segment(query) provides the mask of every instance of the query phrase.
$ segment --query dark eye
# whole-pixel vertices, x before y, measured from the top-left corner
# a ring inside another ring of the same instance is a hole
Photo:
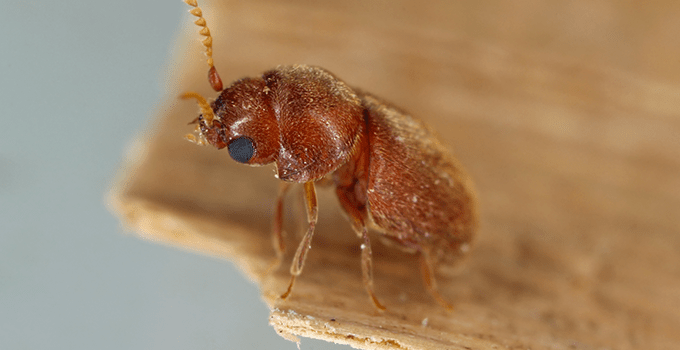
[[[229,153],[232,158],[236,161],[242,163],[246,163],[253,157],[254,153],[254,147],[252,142],[249,138],[245,137],[238,137],[229,143],[228,148]]]

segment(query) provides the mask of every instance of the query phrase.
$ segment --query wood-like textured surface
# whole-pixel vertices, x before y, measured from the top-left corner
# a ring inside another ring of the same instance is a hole
[[[196,113],[195,104],[174,99],[183,90],[197,90],[211,97],[197,33],[189,21],[177,48],[181,54],[169,77],[169,96],[151,133],[145,134],[112,197],[123,220],[143,236],[235,260],[261,286],[265,299],[272,308],[271,324],[280,332],[327,339],[361,348],[448,349],[674,349],[680,342],[680,68],[680,5],[670,1],[652,5],[583,0],[562,3],[531,1],[433,2],[399,1],[328,2],[258,1],[201,4],[215,39],[215,63],[225,83],[244,76],[254,76],[279,64],[305,63],[323,66],[348,83],[391,101],[433,126],[476,181],[480,205],[480,230],[467,266],[458,276],[439,278],[444,295],[455,301],[456,311],[448,314],[433,301],[422,287],[415,258],[374,242],[376,292],[389,309],[384,315],[376,314],[361,284],[359,243],[330,191],[320,191],[320,218],[309,259],[289,301],[276,300],[288,281],[287,265],[298,240],[289,233],[287,264],[267,279],[259,278],[275,255],[270,242],[270,223],[277,185],[271,168],[249,168],[233,162],[225,151],[196,147],[182,139]],[[286,231],[301,231],[304,219],[291,196]]]

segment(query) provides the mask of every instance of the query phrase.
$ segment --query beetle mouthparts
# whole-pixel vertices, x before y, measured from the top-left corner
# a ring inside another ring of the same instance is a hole
[[[185,135],[185,139],[199,145],[205,145],[207,141],[203,132],[201,123],[208,128],[212,127],[214,118],[216,119],[211,106],[203,96],[195,92],[185,92],[179,97],[183,99],[188,99],[192,98],[196,100],[201,111],[201,115],[188,124],[190,125],[197,124],[194,132],[198,134],[198,138],[192,134]]]
[[[212,122],[215,118],[213,111],[210,105],[205,98],[201,95],[195,92],[185,92],[179,97],[183,99],[188,99],[192,98],[196,100],[198,104],[204,119],[206,126],[210,127],[212,126]]]

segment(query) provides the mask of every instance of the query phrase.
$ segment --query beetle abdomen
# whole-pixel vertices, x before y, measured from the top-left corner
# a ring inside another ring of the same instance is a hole
[[[421,122],[400,110],[368,94],[360,94],[368,113],[367,122],[370,148],[367,191],[368,207],[374,224],[388,237],[407,247],[419,250],[430,247],[434,250],[456,250],[451,253],[461,253],[462,245],[470,241],[476,226],[475,201],[471,181],[460,165],[438,141],[431,131]]]

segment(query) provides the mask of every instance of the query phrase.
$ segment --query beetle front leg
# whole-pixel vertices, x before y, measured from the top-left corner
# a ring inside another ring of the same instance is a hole
[[[291,183],[282,181],[280,184],[279,191],[276,202],[272,227],[272,241],[273,247],[276,253],[276,257],[275,259],[267,270],[266,275],[268,275],[273,271],[279,267],[283,259],[285,251],[285,242],[283,238],[283,208],[284,198],[286,194],[291,187]]]
[[[317,199],[314,184],[315,183],[311,181],[304,184],[305,200],[309,227],[298,247],[290,269],[291,279],[287,291],[280,297],[283,299],[287,298],[290,294],[296,278],[302,271],[311,243],[318,215]]]

